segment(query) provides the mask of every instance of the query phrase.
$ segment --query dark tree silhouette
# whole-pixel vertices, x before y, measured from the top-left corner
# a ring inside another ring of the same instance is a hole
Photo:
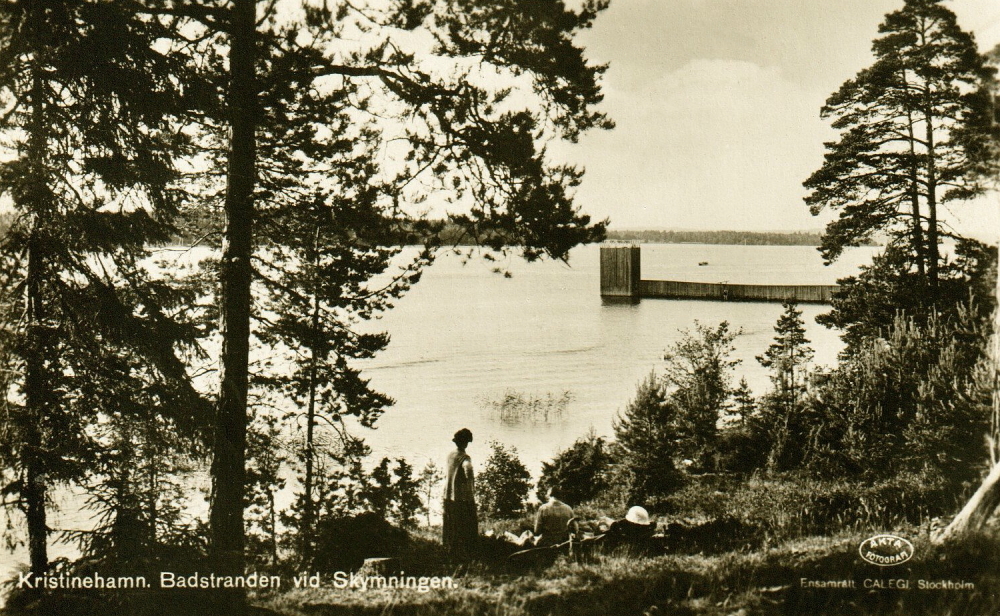
[[[805,336],[805,329],[801,311],[794,302],[786,301],[783,305],[784,310],[774,326],[775,338],[764,354],[755,358],[764,367],[772,369],[772,381],[781,394],[794,393],[803,386],[801,368],[811,360],[814,354],[813,349],[808,346],[810,342]]]
[[[0,295],[3,359],[2,456],[16,475],[4,491],[19,495],[27,520],[31,571],[38,576],[48,569],[46,501],[53,483],[79,478],[86,472],[98,446],[86,429],[99,414],[119,414],[123,397],[113,389],[129,373],[161,388],[152,408],[165,410],[167,398],[183,397],[188,411],[200,409],[197,396],[186,382],[184,366],[175,355],[176,343],[197,337],[197,330],[176,323],[170,314],[188,298],[149,280],[138,264],[146,243],[168,239],[175,202],[171,156],[183,150],[185,138],[169,128],[181,96],[169,76],[183,73],[173,60],[154,48],[154,41],[165,36],[158,25],[119,3],[73,0],[64,2],[1,3],[0,8],[0,93],[5,111],[0,118],[4,152],[0,164],[0,193],[13,204],[13,221],[0,242]],[[194,412],[181,422],[191,427]]]
[[[559,0],[466,0],[294,3],[219,0],[215,2],[152,2],[150,11],[177,19],[176,36],[189,42],[193,59],[208,72],[201,98],[208,155],[226,172],[223,194],[225,227],[220,267],[222,352],[212,469],[211,536],[218,573],[237,574],[244,570],[243,500],[245,477],[248,371],[251,331],[255,249],[261,245],[254,222],[290,194],[310,192],[341,166],[360,169],[358,176],[331,189],[347,198],[363,184],[379,192],[378,202],[394,215],[429,198],[450,200],[454,221],[491,247],[519,246],[528,260],[546,255],[564,259],[572,246],[602,237],[605,224],[594,224],[573,205],[571,192],[582,176],[578,169],[548,164],[544,143],[551,138],[577,139],[583,130],[610,127],[610,122],[593,107],[602,100],[598,79],[605,68],[588,64],[574,34],[589,26],[607,2],[589,0],[576,12]],[[375,153],[393,164],[378,171],[358,163]],[[243,598],[229,597],[235,610]]]

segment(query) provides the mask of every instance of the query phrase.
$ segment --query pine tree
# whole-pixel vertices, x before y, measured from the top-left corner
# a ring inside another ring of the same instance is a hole
[[[256,409],[255,415],[248,429],[247,500],[246,516],[251,547],[250,554],[264,564],[274,566],[278,563],[279,531],[279,510],[277,500],[278,492],[285,487],[285,480],[281,472],[283,467],[288,461],[288,447],[282,434],[287,427],[276,414],[267,412],[263,409]]]
[[[989,437],[990,445],[989,457],[992,468],[972,497],[935,541],[939,543],[949,541],[968,532],[983,528],[1000,504],[1000,309],[994,312],[992,342],[990,348],[990,386],[992,390],[991,424]],[[992,112],[979,128],[979,132],[993,137],[984,145],[983,159],[996,160],[1000,155],[1000,85],[994,80],[981,89],[981,95],[987,100]],[[987,55],[993,68],[1000,64],[1000,45],[996,45]],[[996,169],[985,166],[977,171],[982,177],[995,180],[998,174]],[[994,298],[1000,306],[1000,270],[998,269]]]
[[[669,397],[662,383],[655,374],[650,374],[638,387],[635,397],[620,414],[616,415],[613,425],[621,463],[620,472],[628,485],[627,492],[632,502],[644,502],[651,497],[667,495],[682,484],[682,476],[675,463],[680,457],[682,435],[678,432],[677,423],[678,409]]]
[[[805,329],[801,311],[795,302],[787,301],[783,303],[784,312],[779,317],[774,327],[775,335],[774,341],[763,355],[757,356],[757,360],[763,367],[772,369],[771,378],[779,394],[797,399],[799,393],[804,387],[803,367],[814,357],[814,350],[808,346],[810,342],[805,336]]]
[[[938,211],[942,203],[972,198],[985,190],[981,173],[983,166],[997,169],[998,161],[989,155],[990,132],[966,128],[983,126],[991,111],[988,99],[980,94],[983,84],[993,79],[994,70],[986,65],[971,35],[957,26],[955,15],[938,0],[906,0],[904,8],[888,14],[879,29],[882,36],[873,42],[874,64],[843,84],[822,109],[823,118],[833,118],[833,127],[841,132],[839,140],[826,144],[825,164],[804,183],[810,192],[805,201],[815,215],[827,208],[839,210],[839,218],[828,225],[821,250],[826,260],[835,260],[846,246],[856,245],[878,233],[886,233],[894,244],[905,247],[910,260],[935,288],[942,259],[938,247],[943,233]]]
[[[802,313],[794,302],[786,301],[783,305],[784,311],[779,317],[774,328],[776,334],[773,342],[763,355],[757,357],[757,361],[763,366],[772,370],[771,379],[775,389],[763,400],[761,421],[771,443],[771,450],[767,465],[773,470],[782,464],[788,453],[787,448],[790,440],[804,427],[800,425],[800,402],[805,389],[803,368],[812,358],[814,353],[805,334],[804,324],[801,318]]]
[[[745,378],[741,378],[738,386],[733,394],[734,410],[739,419],[741,425],[745,425],[748,419],[753,416],[757,409],[757,402]]]
[[[387,334],[355,332],[357,322],[370,319],[386,308],[418,279],[422,267],[431,259],[426,250],[395,272],[389,280],[371,288],[370,280],[386,273],[400,249],[379,246],[376,242],[394,233],[394,220],[369,200],[376,196],[376,190],[345,190],[339,196],[320,190],[309,199],[262,212],[263,252],[256,271],[267,292],[259,300],[264,313],[273,315],[266,328],[260,328],[256,336],[270,348],[268,362],[256,373],[252,384],[280,394],[303,412],[293,426],[303,425],[302,446],[296,451],[302,466],[301,481],[302,488],[300,529],[302,557],[309,562],[316,507],[314,494],[317,441],[347,417],[357,417],[361,426],[370,427],[393,400],[371,389],[350,360],[372,357],[388,343]],[[347,174],[342,167],[336,174]]]
[[[192,343],[198,332],[171,319],[178,295],[164,285],[150,281],[139,265],[146,242],[167,240],[175,204],[173,156],[183,149],[185,137],[170,128],[182,97],[170,76],[184,71],[154,45],[165,36],[158,24],[117,3],[75,0],[65,2],[3,3],[0,7],[0,91],[5,111],[0,121],[5,151],[0,164],[0,195],[11,200],[15,216],[0,246],[0,303],[2,307],[5,387],[3,422],[6,466],[17,474],[8,489],[20,495],[27,521],[31,571],[38,576],[47,570],[47,502],[52,483],[82,478],[95,463],[94,452],[107,442],[95,442],[87,429],[99,415],[120,413],[114,383],[136,373],[163,388],[153,402],[159,409],[187,407],[189,415],[201,408],[200,399],[186,382],[184,366],[175,354],[178,342]],[[176,393],[185,401],[177,406],[165,402]]]
[[[423,500],[422,508],[426,517],[427,526],[431,527],[431,504],[433,501],[437,486],[443,481],[444,477],[440,470],[433,461],[429,461],[424,467],[421,472],[418,480],[420,493]]]
[[[610,127],[610,122],[593,108],[601,99],[599,79],[604,67],[590,65],[573,39],[607,4],[602,0],[587,0],[579,11],[568,10],[560,0],[392,2],[376,8],[348,2],[302,3],[291,20],[276,12],[280,3],[233,0],[222,4],[156,3],[152,11],[178,18],[178,30],[213,74],[206,79],[220,96],[207,96],[202,124],[212,143],[208,150],[226,171],[223,208],[226,220],[220,266],[222,355],[213,452],[212,543],[219,574],[243,573],[243,499],[245,480],[248,368],[251,335],[253,266],[260,235],[254,225],[273,198],[289,194],[300,196],[339,166],[363,169],[360,179],[382,187],[380,199],[395,215],[429,195],[448,195],[463,212],[452,217],[471,235],[496,248],[519,244],[528,260],[547,255],[563,259],[573,245],[603,236],[604,223],[595,225],[573,205],[571,194],[582,174],[574,168],[548,165],[544,143],[551,138],[577,139],[583,130]],[[355,162],[372,148],[393,158],[395,166],[377,179]],[[238,611],[243,596],[235,595],[225,600]],[[420,39],[434,42],[417,50],[411,46]],[[335,189],[359,189],[356,179]],[[415,30],[430,36],[408,36]]]

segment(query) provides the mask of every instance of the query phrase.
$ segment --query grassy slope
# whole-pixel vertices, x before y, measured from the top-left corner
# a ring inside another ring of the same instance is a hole
[[[561,559],[553,566],[519,575],[475,570],[458,578],[459,590],[422,592],[409,589],[354,591],[326,588],[292,591],[260,601],[260,606],[286,616],[355,614],[362,615],[388,614],[414,616],[473,615],[521,616],[526,615],[605,616],[611,614],[696,614],[700,615],[809,614],[979,615],[1000,613],[1000,540],[981,536],[944,550],[930,547],[925,537],[916,539],[917,555],[911,562],[889,569],[864,564],[856,554],[861,535],[844,535],[830,538],[810,538],[787,542],[778,547],[751,552],[733,552],[716,555],[669,555],[650,558],[630,558],[622,554],[598,555],[583,564]],[[976,583],[976,591],[863,590],[864,579],[907,578],[914,587],[917,579],[963,579]],[[802,577],[822,580],[857,579],[857,590],[801,589],[798,582]]]

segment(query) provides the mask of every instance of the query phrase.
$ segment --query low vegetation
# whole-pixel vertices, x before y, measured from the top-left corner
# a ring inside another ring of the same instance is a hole
[[[572,392],[565,390],[559,393],[549,392],[543,395],[528,394],[512,389],[506,389],[502,395],[495,399],[485,398],[481,399],[480,403],[487,411],[491,417],[504,424],[515,425],[558,422],[564,418],[574,397]]]
[[[903,575],[913,583],[910,589],[863,589],[866,579],[884,579],[884,571],[860,562],[855,554],[862,535],[842,534],[836,536],[791,540],[765,550],[715,553],[677,553],[648,558],[608,553],[578,562],[565,557],[531,575],[475,570],[458,572],[456,591],[423,593],[409,589],[360,592],[325,588],[293,591],[261,600],[262,607],[287,616],[391,614],[413,616],[500,614],[507,616],[547,615],[570,616],[605,616],[609,614],[676,614],[722,616],[737,614],[777,615],[781,614],[918,616],[946,614],[976,616],[1000,610],[1000,598],[989,590],[1000,587],[998,549],[1000,545],[995,538],[979,537],[945,548],[931,548],[925,535],[917,538],[917,554]],[[920,579],[936,584],[944,580],[964,580],[976,583],[976,592],[918,589]],[[854,580],[857,590],[802,588],[802,580]],[[980,564],[974,577],[969,575],[969,562]]]

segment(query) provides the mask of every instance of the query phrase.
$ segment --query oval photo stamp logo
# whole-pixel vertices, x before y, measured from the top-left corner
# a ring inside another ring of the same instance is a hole
[[[914,555],[914,546],[910,541],[904,538],[889,534],[879,534],[864,540],[859,547],[859,553],[862,559],[871,564],[882,566],[894,566],[908,561]]]

